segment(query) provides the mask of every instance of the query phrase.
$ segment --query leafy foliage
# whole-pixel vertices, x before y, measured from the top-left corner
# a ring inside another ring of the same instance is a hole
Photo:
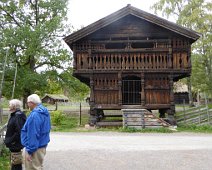
[[[64,115],[64,119],[62,119],[61,124],[57,125],[54,126],[52,130],[55,131],[69,132],[70,131],[80,131],[82,130],[78,129],[79,127],[79,116],[77,115]],[[81,119],[82,123],[82,127],[83,126],[88,123],[88,115],[82,115]],[[83,129],[82,131],[86,131]]]
[[[87,95],[88,95],[89,91],[89,87],[83,83],[82,83],[77,79],[75,77],[71,76],[73,72],[72,68],[68,69],[66,71],[61,73],[59,77],[60,79],[61,86],[62,86],[65,92],[66,93],[70,94],[69,97],[73,100],[79,101],[80,100],[84,100]]]
[[[57,70],[64,71],[71,65],[72,58],[69,51],[64,46],[61,39],[71,27],[64,24],[67,19],[67,8],[68,0],[33,0],[29,1],[21,0],[0,0],[0,60],[3,61],[5,54],[4,47],[9,47],[7,70],[5,78],[5,84],[3,94],[8,97],[10,97],[13,83],[14,72],[16,63],[18,66],[18,70],[15,97],[27,96],[28,94],[36,92],[42,95],[48,89],[49,83],[55,80],[51,80],[52,76],[58,77],[60,73]],[[61,91],[60,87],[52,90],[55,91]]]
[[[212,31],[211,26],[212,20],[212,16],[211,12],[212,8],[212,3],[207,0],[176,0],[178,1],[172,0],[160,0],[152,6],[156,13],[160,12],[168,18],[172,17],[176,18],[177,23],[183,26],[194,30],[202,34],[201,38],[193,44],[192,49],[192,63],[193,67],[192,72],[191,81],[194,92],[196,92],[199,90],[208,94],[212,96],[212,53],[211,49],[212,43]]]
[[[51,118],[52,124],[57,126],[60,125],[61,125],[61,123],[65,117],[63,113],[60,111],[52,111],[51,114]]]

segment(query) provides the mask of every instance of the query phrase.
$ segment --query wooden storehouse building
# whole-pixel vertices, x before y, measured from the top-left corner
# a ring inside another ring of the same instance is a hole
[[[42,104],[43,103],[55,104],[59,102],[62,103],[67,103],[69,100],[70,99],[66,96],[62,94],[47,94],[40,100],[42,100]]]
[[[63,38],[73,52],[74,63],[73,64],[73,75],[81,81],[90,87],[90,123],[95,124],[103,114],[104,110],[138,109],[159,110],[160,116],[167,115],[167,119],[174,125],[175,104],[174,100],[173,83],[182,78],[190,76],[191,70],[191,44],[201,36],[196,32],[178,25],[129,5],[127,6],[89,25]]]

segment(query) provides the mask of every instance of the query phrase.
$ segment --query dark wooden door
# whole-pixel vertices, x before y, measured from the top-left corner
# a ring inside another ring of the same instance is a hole
[[[133,76],[127,76],[122,79],[122,104],[127,105],[139,105],[141,102],[141,81],[139,77]]]

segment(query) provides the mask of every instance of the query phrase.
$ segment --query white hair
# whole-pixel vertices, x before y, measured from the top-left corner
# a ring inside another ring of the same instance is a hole
[[[15,109],[20,109],[22,104],[23,103],[19,100],[17,99],[13,99],[9,101],[9,106]]]
[[[27,102],[31,102],[35,104],[40,104],[41,102],[41,101],[40,97],[36,94],[33,94],[29,96],[28,95]]]

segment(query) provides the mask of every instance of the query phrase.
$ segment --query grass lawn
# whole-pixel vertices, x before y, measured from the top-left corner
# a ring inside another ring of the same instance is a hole
[[[100,128],[96,128],[86,129],[85,126],[89,121],[89,115],[87,114],[83,114],[81,118],[81,125],[79,125],[80,120],[78,115],[73,115],[67,114],[69,115],[64,115],[64,116],[59,124],[56,124],[52,122],[52,131],[71,132],[79,132],[92,131],[90,132],[97,131],[108,131],[125,132],[129,132],[154,133],[172,133],[185,132],[204,133],[212,133],[212,126],[210,125],[204,125],[200,126],[196,125],[185,125],[181,124],[177,127],[176,131],[171,130],[167,128],[159,128],[147,129],[149,128],[143,129],[126,128],[118,127]]]
[[[9,151],[5,146],[1,146],[4,147],[0,149],[1,150],[0,159],[0,170],[10,170],[9,156],[10,154],[9,155]]]

